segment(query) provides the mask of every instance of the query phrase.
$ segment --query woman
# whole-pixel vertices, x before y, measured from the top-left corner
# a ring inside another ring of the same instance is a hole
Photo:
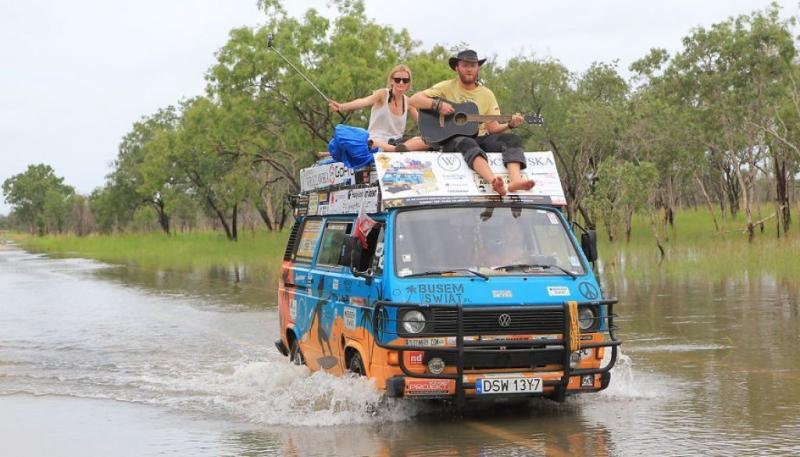
[[[344,103],[330,101],[329,105],[332,110],[338,112],[345,110],[352,111],[371,106],[371,111],[368,130],[372,144],[387,152],[396,152],[420,150],[425,150],[429,148],[420,137],[414,137],[403,143],[401,142],[405,131],[408,113],[410,112],[414,122],[418,122],[418,110],[408,105],[408,98],[405,94],[410,89],[412,79],[410,67],[400,63],[390,71],[387,78],[387,88],[376,89],[371,95]]]

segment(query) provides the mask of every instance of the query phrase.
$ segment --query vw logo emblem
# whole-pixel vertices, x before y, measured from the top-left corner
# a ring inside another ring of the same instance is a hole
[[[502,313],[498,318],[498,324],[502,327],[508,327],[511,323],[511,316],[506,313]]]

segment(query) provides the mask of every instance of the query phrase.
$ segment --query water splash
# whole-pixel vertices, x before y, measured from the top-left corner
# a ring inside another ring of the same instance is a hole
[[[405,402],[384,399],[372,382],[366,378],[353,376],[334,376],[324,372],[310,373],[307,368],[292,365],[281,360],[273,362],[253,362],[240,365],[230,374],[218,374],[207,379],[198,381],[207,382],[211,395],[211,405],[222,409],[231,414],[246,418],[249,422],[274,425],[326,426],[350,424],[401,421],[409,419],[414,413],[413,407]]]
[[[666,377],[661,376],[657,377],[647,373],[635,372],[633,358],[621,352],[623,351],[619,348],[616,364],[611,370],[611,381],[608,388],[601,392],[597,398],[604,401],[637,400],[662,398],[668,396],[671,390],[668,385],[669,381]],[[610,356],[610,351],[606,351],[606,356],[603,361],[604,365]]]

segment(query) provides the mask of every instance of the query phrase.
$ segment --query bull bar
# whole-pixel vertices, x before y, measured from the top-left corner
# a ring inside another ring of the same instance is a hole
[[[577,309],[585,306],[606,307],[605,316],[601,317],[600,313],[595,317],[596,323],[590,333],[605,332],[609,336],[606,341],[581,343],[578,348],[572,348],[573,335],[570,320],[577,318],[569,313],[569,301],[561,304],[537,304],[533,303],[502,307],[472,305],[465,308],[462,303],[434,305],[377,301],[372,318],[373,329],[384,329],[381,321],[387,319],[382,310],[396,307],[395,332],[381,330],[384,336],[393,334],[397,337],[455,337],[455,346],[427,346],[390,344],[381,342],[381,338],[376,338],[376,345],[384,349],[398,351],[399,366],[405,375],[413,378],[454,380],[456,401],[459,405],[464,403],[466,389],[476,389],[475,382],[464,382],[464,366],[465,354],[498,354],[520,353],[532,355],[557,351],[562,352],[561,361],[564,372],[559,380],[543,380],[543,386],[555,387],[553,398],[558,401],[563,401],[571,377],[601,374],[601,390],[606,387],[610,379],[610,370],[615,364],[618,354],[617,347],[623,342],[614,336],[613,305],[619,301],[615,298],[609,299],[577,302]],[[499,344],[497,340],[485,341],[465,341],[464,328],[465,317],[471,313],[489,310],[497,312],[504,312],[523,309],[559,309],[563,309],[562,338],[556,338],[529,340],[504,340]],[[415,334],[400,333],[400,310],[410,308],[422,311],[436,308],[457,309],[457,330],[456,335],[427,332],[422,332]],[[405,351],[432,351],[456,354],[456,374],[439,374],[412,372],[405,364],[403,355]],[[596,368],[572,368],[570,364],[571,354],[578,349],[611,347],[611,354],[608,365]],[[387,394],[394,396],[402,396],[404,392],[390,392],[389,379],[387,383]],[[605,330],[598,330],[603,327],[598,320],[606,319]],[[491,348],[500,344],[503,348]]]

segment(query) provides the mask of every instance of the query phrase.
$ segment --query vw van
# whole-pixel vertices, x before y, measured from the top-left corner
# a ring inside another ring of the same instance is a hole
[[[524,174],[537,183],[533,190],[502,196],[486,191],[485,183],[468,167],[459,153],[408,152],[375,154],[375,164],[366,170],[348,170],[341,163],[315,166],[301,172],[302,192],[293,199],[296,219],[286,246],[278,290],[280,337],[275,346],[294,363],[336,374],[354,373],[370,377],[386,396],[452,400],[459,403],[471,398],[542,396],[561,402],[569,395],[601,391],[608,386],[620,343],[614,334],[614,298],[604,298],[591,266],[598,256],[594,231],[582,231],[579,242],[564,214],[566,202],[552,152],[527,152]],[[505,172],[500,154],[489,154],[490,165],[499,176]],[[397,186],[398,176],[406,174],[420,177]]]

